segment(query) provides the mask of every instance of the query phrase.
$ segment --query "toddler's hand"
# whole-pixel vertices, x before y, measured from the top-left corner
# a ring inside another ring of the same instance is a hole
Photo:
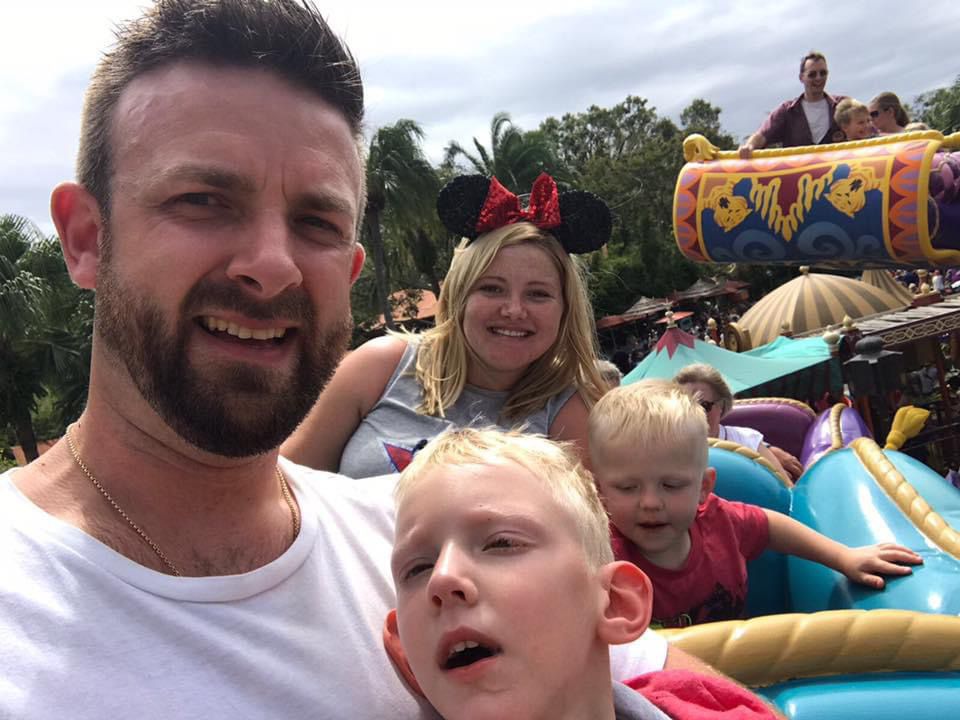
[[[885,582],[881,575],[892,575],[901,576],[913,573],[909,565],[923,564],[922,558],[914,551],[900,545],[889,543],[848,549],[843,563],[844,573],[850,580],[879,590],[884,588]]]

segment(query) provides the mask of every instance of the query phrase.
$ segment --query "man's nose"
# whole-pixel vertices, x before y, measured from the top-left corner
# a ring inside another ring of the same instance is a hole
[[[452,543],[448,543],[442,550],[433,568],[427,589],[434,607],[438,609],[459,605],[471,605],[475,603],[478,595],[477,588],[471,573],[472,564],[466,551]]]
[[[303,276],[293,254],[295,239],[285,217],[265,217],[245,228],[237,238],[233,253],[227,268],[227,277],[241,284],[254,295],[265,298],[275,297],[287,290],[302,284]]]

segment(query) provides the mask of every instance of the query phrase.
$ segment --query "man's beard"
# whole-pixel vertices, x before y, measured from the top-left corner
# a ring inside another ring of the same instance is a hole
[[[226,457],[246,457],[276,449],[304,418],[331,377],[345,351],[352,327],[348,305],[343,317],[322,331],[317,330],[314,310],[305,291],[297,288],[269,301],[255,301],[235,283],[203,280],[193,287],[183,301],[172,331],[164,321],[160,307],[147,298],[139,296],[115,275],[109,259],[102,265],[97,281],[95,331],[117,359],[124,363],[130,376],[146,401],[180,437],[202,450]],[[302,348],[290,373],[224,360],[219,367],[196,368],[189,361],[187,344],[191,333],[204,332],[195,320],[202,309],[208,315],[220,310],[235,311],[248,318],[266,321],[292,321],[298,324],[295,332],[288,331],[283,342],[299,342]]]

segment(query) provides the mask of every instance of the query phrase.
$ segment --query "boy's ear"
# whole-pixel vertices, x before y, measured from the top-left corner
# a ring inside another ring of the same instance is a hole
[[[716,483],[716,470],[712,467],[707,467],[704,472],[702,480],[699,502],[701,505],[706,502],[709,495],[714,491]]]
[[[51,215],[58,233],[68,271],[74,283],[83,288],[94,290],[100,256],[100,238],[103,227],[103,220],[98,203],[88,191],[77,183],[62,183],[54,189],[51,198]]]
[[[598,623],[598,637],[608,645],[629,643],[639,637],[649,626],[652,613],[652,585],[646,574],[635,565],[624,561],[618,561],[607,564],[600,569],[602,585],[606,593],[604,611]]]
[[[423,698],[424,694],[417,681],[410,666],[400,640],[397,621],[397,614],[395,609],[391,609],[386,618],[383,630],[383,640],[385,649],[398,672],[412,692]]]

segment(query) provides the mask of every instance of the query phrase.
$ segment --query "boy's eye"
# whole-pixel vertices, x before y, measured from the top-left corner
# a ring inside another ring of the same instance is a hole
[[[430,570],[433,566],[432,564],[424,562],[419,562],[406,569],[401,576],[402,581],[410,580]]]
[[[629,493],[635,491],[638,487],[635,485],[618,485],[614,487],[617,490],[624,493]]]
[[[504,550],[515,549],[523,547],[523,543],[516,539],[508,536],[498,536],[486,542],[483,546],[483,550]]]

